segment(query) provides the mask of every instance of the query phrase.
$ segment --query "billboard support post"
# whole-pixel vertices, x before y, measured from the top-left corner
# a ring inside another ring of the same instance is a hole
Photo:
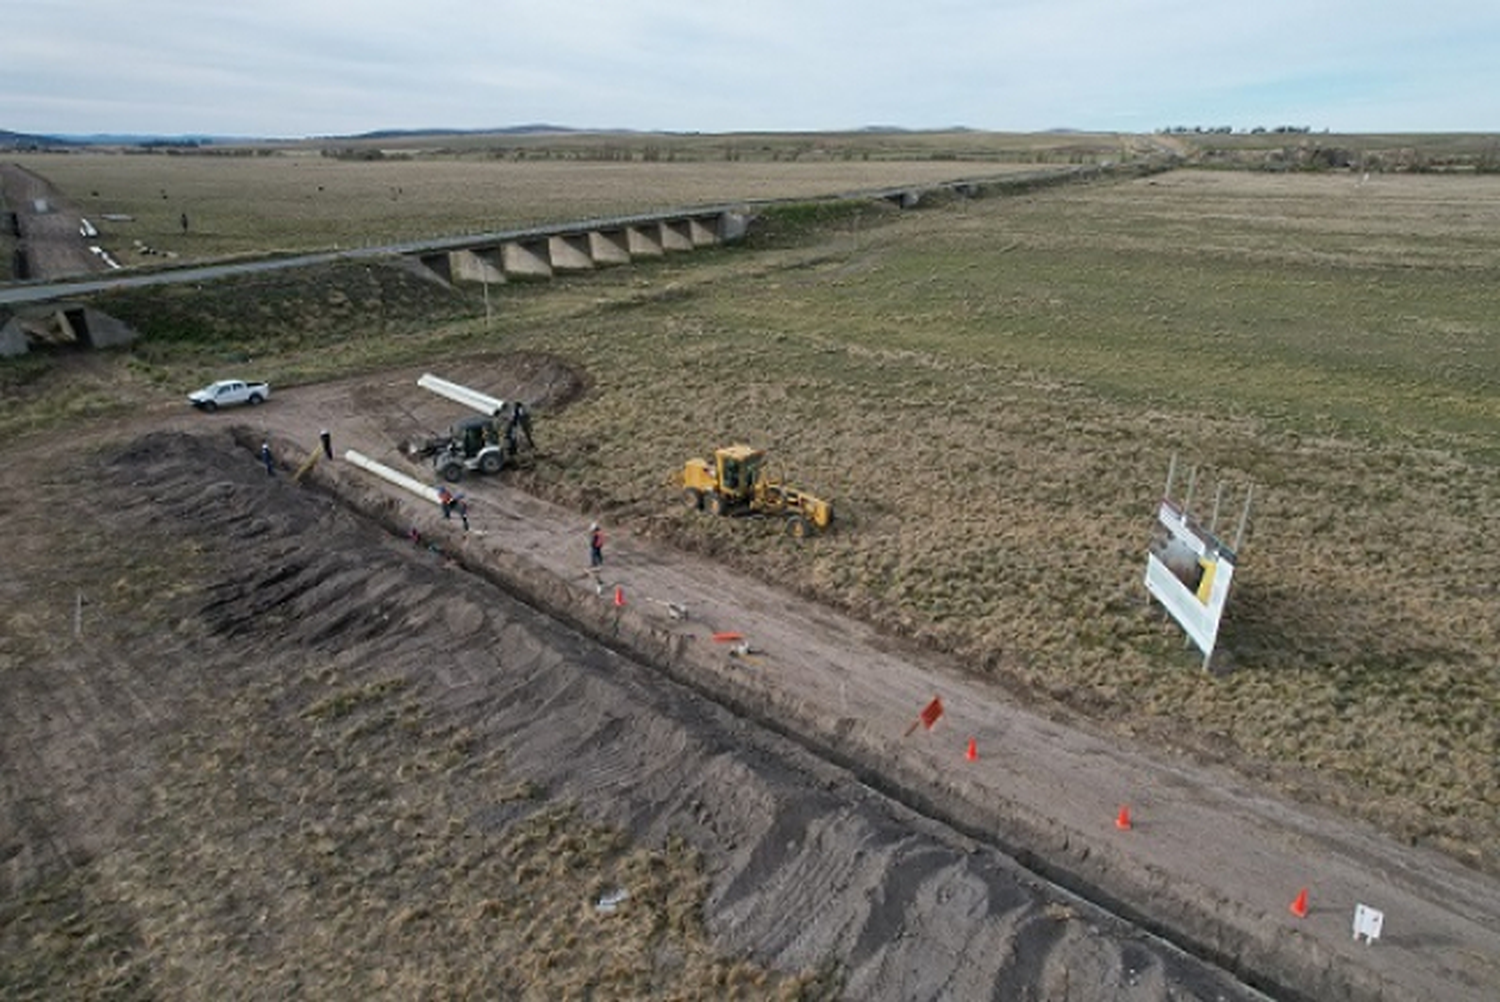
[[[1242,543],[1251,509],[1251,504],[1253,493],[1253,484],[1247,487],[1245,501],[1235,538],[1234,549],[1238,552]]]

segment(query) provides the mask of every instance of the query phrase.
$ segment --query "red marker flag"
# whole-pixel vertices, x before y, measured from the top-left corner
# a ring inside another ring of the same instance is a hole
[[[944,708],[940,698],[935,696],[921,711],[917,719],[906,732],[907,736],[914,732],[919,725],[927,729],[931,729],[944,712]]]

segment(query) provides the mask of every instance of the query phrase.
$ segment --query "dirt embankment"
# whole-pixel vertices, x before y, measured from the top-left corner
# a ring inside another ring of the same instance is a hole
[[[1,935],[12,973],[58,930],[41,927],[46,907],[18,907],[37,886],[67,870],[88,876],[78,900],[113,916],[93,933],[130,997],[198,995],[234,984],[254,992],[355,990],[394,998],[415,967],[430,972],[429,992],[462,986],[466,967],[491,972],[490,989],[536,994],[518,968],[507,975],[486,958],[505,916],[525,927],[523,871],[506,869],[506,840],[566,802],[590,822],[618,826],[636,843],[668,847],[680,838],[703,854],[709,881],[706,922],[727,954],[750,956],[789,971],[835,971],[848,998],[1234,999],[1252,997],[1227,976],[1044,884],[1003,855],[913,813],[803,749],[577,634],[459,567],[445,550],[455,539],[434,525],[419,547],[260,467],[222,431],[211,436],[151,434],[78,473],[49,475],[32,455],[39,497],[5,516],[25,539],[2,585],[52,602],[53,621],[14,620],[5,648]],[[669,993],[685,967],[668,929],[660,932],[654,973],[619,995]],[[53,533],[70,532],[93,556],[63,568],[25,572]],[[650,880],[599,857],[581,886],[651,893]],[[602,913],[582,901],[570,906],[581,940],[609,935]],[[553,947],[553,964],[577,963],[576,947]]]

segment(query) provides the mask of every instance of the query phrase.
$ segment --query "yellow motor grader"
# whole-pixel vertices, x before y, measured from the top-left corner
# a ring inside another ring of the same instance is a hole
[[[687,460],[682,473],[683,499],[689,508],[721,516],[750,514],[785,518],[785,532],[797,538],[805,538],[813,532],[828,528],[834,516],[830,503],[773,478],[765,469],[766,451],[743,445],[732,445],[715,450],[713,462],[698,458]]]

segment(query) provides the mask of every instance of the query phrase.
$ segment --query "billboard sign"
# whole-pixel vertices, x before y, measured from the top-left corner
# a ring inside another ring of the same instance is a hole
[[[1181,626],[1195,645],[1202,651],[1207,664],[1213,652],[1236,564],[1236,552],[1199,523],[1183,508],[1164,498],[1158,510],[1158,519],[1148,553],[1145,583],[1149,592]]]

